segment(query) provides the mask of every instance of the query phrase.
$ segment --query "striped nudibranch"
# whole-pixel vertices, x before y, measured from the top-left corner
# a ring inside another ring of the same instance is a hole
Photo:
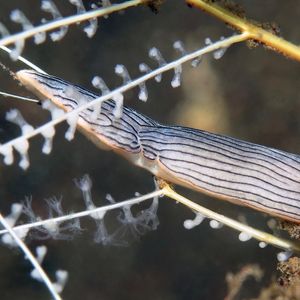
[[[91,118],[94,109],[90,108],[80,112],[77,127],[90,139],[98,145],[111,149],[127,158],[133,163],[148,170],[155,175],[170,182],[177,184],[205,193],[214,197],[224,199],[237,204],[247,206],[300,224],[300,156],[267,147],[204,131],[180,126],[165,126],[127,107],[123,106],[123,113],[120,119],[115,118],[113,112],[115,105],[114,101],[110,100],[102,103],[101,112],[96,118]],[[93,100],[98,96],[78,86],[56,77],[29,70],[21,70],[16,75],[21,83],[36,94],[42,99],[49,99],[55,104],[66,111],[70,111],[85,102]]]

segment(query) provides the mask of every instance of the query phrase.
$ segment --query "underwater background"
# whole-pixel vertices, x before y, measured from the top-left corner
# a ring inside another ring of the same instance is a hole
[[[276,269],[278,249],[269,246],[261,250],[256,240],[241,243],[236,232],[225,227],[215,230],[210,227],[207,220],[193,230],[186,230],[183,226],[184,220],[195,217],[191,211],[164,197],[160,202],[158,213],[160,224],[156,231],[152,231],[138,238],[128,232],[122,237],[129,246],[101,246],[92,241],[96,225],[90,220],[82,220],[82,226],[85,230],[71,240],[32,240],[27,243],[32,249],[39,244],[47,244],[48,252],[43,265],[52,279],[57,269],[66,269],[69,273],[69,279],[62,295],[64,299],[107,300],[126,299],[161,300],[215,300],[224,299],[230,292],[225,278],[230,272],[235,273],[248,265],[258,265],[263,274],[258,282],[253,277],[246,281],[234,299],[258,299],[261,290],[278,277]],[[183,66],[183,84],[174,90],[170,84],[174,72],[164,74],[161,84],[152,80],[147,83],[149,98],[146,104],[138,100],[138,89],[133,89],[125,94],[125,104],[162,123],[188,126],[226,135],[294,153],[300,153],[300,64],[261,46],[250,50],[243,42],[229,48],[220,60],[215,60],[211,54],[205,55],[197,68],[192,68],[188,63]],[[168,0],[162,6],[157,15],[148,8],[140,6],[100,19],[97,34],[91,39],[87,38],[80,26],[70,26],[68,33],[60,42],[48,41],[38,46],[29,39],[22,54],[48,73],[95,91],[91,84],[92,77],[99,74],[110,88],[120,85],[122,81],[114,72],[115,64],[124,64],[133,78],[139,76],[138,66],[142,61],[155,66],[148,56],[149,49],[154,46],[159,48],[166,61],[170,61],[178,55],[173,48],[174,41],[181,40],[188,52],[204,46],[204,39],[218,40],[222,36],[230,36],[235,32],[221,22],[199,10],[190,8],[181,0]],[[48,156],[41,153],[42,138],[34,138],[30,143],[30,168],[24,172],[17,164],[6,166],[0,160],[0,211],[8,215],[12,203],[22,201],[27,197],[32,197],[32,206],[38,215],[47,217],[47,207],[44,200],[53,196],[61,198],[65,211],[78,211],[84,208],[81,192],[74,183],[74,179],[89,174],[93,182],[93,199],[98,206],[107,204],[105,197],[108,192],[117,202],[132,197],[135,192],[146,193],[153,189],[152,175],[134,166],[116,154],[99,149],[77,131],[74,141],[68,142],[64,137],[67,124],[58,125],[52,153]],[[0,249],[0,299],[50,299],[46,287],[29,277],[31,267],[18,250],[9,248],[3,245]],[[264,0],[237,1],[245,10],[249,18],[262,22],[276,22],[284,38],[298,45],[300,40],[299,22],[300,8],[296,1]],[[178,191],[191,199],[225,215],[242,220],[260,229],[268,230],[269,216],[178,187]],[[25,119],[36,127],[49,119],[49,114],[37,105],[0,97],[0,143],[20,135],[19,129],[5,120],[5,113],[12,108],[19,108]],[[33,23],[37,24],[44,15],[39,8],[41,2],[32,0],[21,1],[12,0],[0,2],[0,20],[16,33],[21,28],[9,20],[10,11],[17,8],[22,10]],[[0,89],[21,95],[31,95],[5,72],[0,71]],[[0,53],[0,61],[14,71],[24,68],[21,63],[11,61],[5,53]],[[56,4],[64,16],[74,14],[75,10],[69,2],[56,0]],[[115,228],[119,212],[111,212],[106,217],[108,228]],[[83,1],[88,7],[92,1]],[[146,207],[150,202],[139,206]]]

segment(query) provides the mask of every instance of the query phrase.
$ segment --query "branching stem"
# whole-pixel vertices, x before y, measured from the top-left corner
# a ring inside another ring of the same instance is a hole
[[[55,300],[62,300],[62,299],[55,289],[54,285],[53,284],[50,280],[48,276],[40,265],[36,258],[34,256],[26,245],[18,236],[10,226],[1,213],[0,215],[0,222],[12,237],[16,243],[23,252],[25,254],[26,258],[28,258],[32,265],[37,271],[39,273],[40,277],[43,281]]]
[[[246,32],[249,34],[248,39],[252,39],[256,40],[285,55],[296,60],[300,61],[300,48],[292,43],[285,40],[271,33],[252,23],[245,18],[242,18],[235,15],[228,10],[216,4],[203,0],[185,0],[188,4],[201,9],[230,25],[234,27],[238,30],[242,32]]]
[[[119,11],[142,4],[148,1],[144,0],[131,0],[123,3],[111,5],[111,6],[94,10],[89,11],[81,14],[74,15],[60,19],[56,19],[52,21],[46,23],[18,33],[0,39],[0,46],[10,45],[17,41],[26,39],[35,35],[41,32],[45,32],[62,27],[68,25],[78,23],[95,18],[101,17]]]
[[[45,124],[26,134],[12,140],[0,146],[0,152],[3,147],[12,146],[17,142],[21,140],[26,140],[35,136],[41,133],[45,129],[60,123],[67,119],[69,116],[73,115],[73,116],[88,108],[101,103],[109,99],[113,99],[117,95],[121,94],[137,86],[146,81],[156,77],[158,75],[173,69],[178,66],[186,62],[194,59],[203,55],[214,51],[220,48],[224,48],[228,47],[233,44],[247,40],[248,34],[246,33],[241,34],[235,35],[221,40],[214,43],[205,47],[183,56],[178,59],[164,65],[146,74],[135,79],[124,85],[117,88],[110,92],[82,105],[75,109]]]
[[[161,196],[164,194],[162,190],[156,190],[144,195],[119,202],[116,203],[90,209],[74,213],[67,214],[62,216],[42,220],[26,224],[19,225],[12,228],[13,231],[17,231],[24,230],[41,226],[44,226],[50,223],[60,223],[69,221],[78,218],[84,217],[103,212],[105,212],[116,209],[121,208],[125,206],[134,205],[140,203],[144,201],[152,198]],[[6,229],[0,230],[0,235],[10,232]]]
[[[285,250],[290,251],[300,252],[300,245],[288,240],[283,239],[262,231],[258,230],[254,228],[222,215],[208,209],[186,198],[174,191],[167,183],[160,179],[160,185],[163,191],[164,195],[186,206],[210,219],[213,219],[225,225],[238,231],[247,233],[252,237],[258,240]]]

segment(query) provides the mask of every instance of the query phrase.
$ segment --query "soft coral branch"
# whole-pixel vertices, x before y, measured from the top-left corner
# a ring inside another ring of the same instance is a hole
[[[22,31],[18,33],[6,36],[0,39],[0,46],[3,46],[13,44],[18,41],[26,39],[31,37],[39,33],[44,32],[50,31],[59,28],[63,26],[74,24],[108,15],[112,13],[130,8],[147,2],[148,1],[142,0],[131,0],[123,3],[117,4],[107,7],[93,10],[83,13],[74,15],[60,19],[56,19],[41,25],[33,27],[27,30]]]
[[[251,22],[245,18],[242,18],[232,13],[228,10],[216,4],[210,2],[213,1],[197,0],[185,0],[188,4],[196,7],[203,10],[217,18],[232,26],[241,32],[248,33],[248,39],[252,39],[260,42],[264,44],[270,48],[296,60],[300,61],[300,48],[292,43],[285,40],[262,28]]]

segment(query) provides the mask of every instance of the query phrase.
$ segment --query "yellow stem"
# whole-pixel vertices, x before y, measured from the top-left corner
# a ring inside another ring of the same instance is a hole
[[[186,206],[208,218],[213,219],[221,223],[238,231],[247,233],[247,234],[256,239],[288,251],[300,252],[300,245],[288,240],[283,239],[262,231],[256,229],[232,219],[225,216],[217,213],[206,208],[184,197],[173,190],[170,185],[162,180],[160,179],[159,184],[165,196],[177,201]]]
[[[186,0],[187,3],[191,5],[199,8],[205,11],[237,29],[242,32],[249,32],[249,38],[259,41],[277,51],[283,54],[296,60],[300,61],[300,47],[297,46],[263,29],[258,26],[253,24],[246,19],[241,18],[235,15],[228,10],[215,4],[209,2],[204,0]]]

